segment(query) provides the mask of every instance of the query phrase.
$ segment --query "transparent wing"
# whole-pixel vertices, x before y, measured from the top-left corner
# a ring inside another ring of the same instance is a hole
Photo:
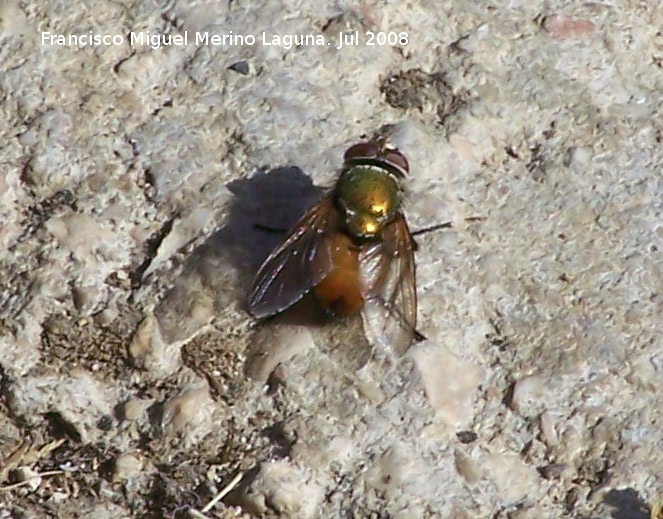
[[[365,335],[360,314],[354,314],[334,321],[331,325],[320,329],[318,333],[322,339],[319,343],[322,351],[326,353],[334,363],[348,373],[353,373],[358,371],[366,365],[372,356],[372,346]]]
[[[361,260],[363,277],[366,289],[366,298],[362,314],[364,329],[369,341],[376,345],[389,348],[397,355],[403,355],[412,342],[424,338],[416,330],[416,321],[417,307],[414,254],[415,245],[403,215],[399,214],[384,230],[382,243],[372,245],[363,250]]]
[[[331,262],[316,261],[316,269],[311,268],[320,239],[325,233],[335,229],[338,223],[338,213],[334,205],[332,196],[328,196],[310,209],[293,227],[286,238],[269,256],[262,264],[254,279],[249,299],[249,311],[255,318],[267,318],[282,312],[296,303],[328,274],[332,266]]]

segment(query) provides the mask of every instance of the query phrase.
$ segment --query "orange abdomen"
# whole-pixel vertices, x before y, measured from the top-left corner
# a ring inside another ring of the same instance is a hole
[[[323,269],[329,273],[313,288],[313,292],[324,308],[338,315],[344,316],[358,312],[363,307],[364,301],[362,293],[362,285],[359,272],[358,249],[347,235],[341,232],[337,232],[324,237],[319,244],[317,254],[310,267]]]

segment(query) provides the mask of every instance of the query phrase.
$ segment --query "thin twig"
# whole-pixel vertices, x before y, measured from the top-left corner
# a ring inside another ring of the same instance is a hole
[[[233,490],[235,486],[239,483],[243,476],[243,472],[240,472],[202,509],[203,513],[207,512],[217,503]]]
[[[64,474],[66,471],[57,470],[52,471],[48,471],[41,473],[32,475],[23,481],[13,484],[2,487],[0,487],[0,491],[8,491],[29,484],[29,482],[35,479],[56,475]]]

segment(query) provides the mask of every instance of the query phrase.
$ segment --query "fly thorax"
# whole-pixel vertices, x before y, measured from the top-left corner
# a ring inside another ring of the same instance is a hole
[[[377,166],[360,165],[344,170],[337,183],[336,190],[336,198],[339,208],[343,214],[345,225],[351,235],[361,239],[372,238],[395,216],[399,209],[401,201],[401,191],[397,181],[391,173]]]

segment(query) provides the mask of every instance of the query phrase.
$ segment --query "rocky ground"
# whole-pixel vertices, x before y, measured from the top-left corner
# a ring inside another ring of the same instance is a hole
[[[10,0],[0,4],[0,141],[0,518],[138,517],[575,518],[645,519],[658,513],[655,502],[663,487],[662,330],[663,229],[662,122],[663,9],[654,2],[509,2],[337,2],[333,6],[266,2],[21,2]],[[450,220],[452,228],[418,236],[419,330],[428,337],[399,360],[379,351],[359,375],[347,367],[346,354],[359,342],[353,322],[258,324],[246,313],[246,301],[253,273],[281,236],[256,227],[288,228],[334,182],[345,148],[379,132],[387,132],[411,162],[405,213],[413,230]],[[130,35],[149,35],[189,37],[179,45],[142,45]],[[61,44],[58,35],[116,36],[98,44]],[[226,37],[225,45],[195,40],[197,35]],[[308,35],[310,44],[290,45],[290,35]],[[225,488],[229,491],[215,504],[205,506]]]

